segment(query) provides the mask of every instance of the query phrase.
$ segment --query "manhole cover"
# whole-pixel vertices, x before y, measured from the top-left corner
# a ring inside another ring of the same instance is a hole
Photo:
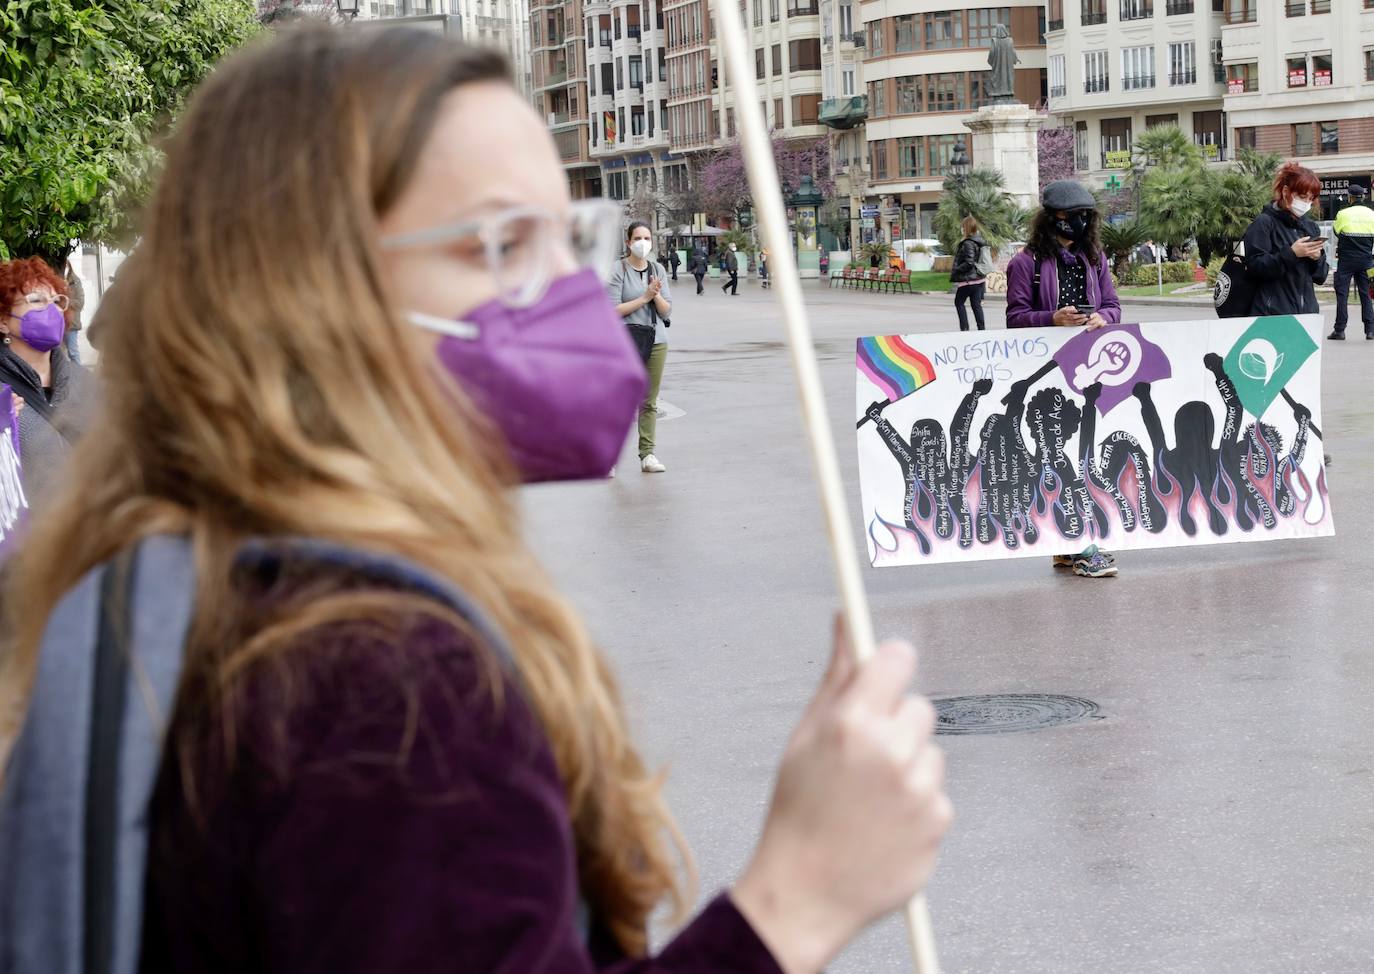
[[[1089,700],[1070,696],[1046,694],[991,694],[932,699],[937,714],[936,733],[944,735],[984,734],[1029,731],[1078,722],[1087,719],[1099,719],[1098,706]]]

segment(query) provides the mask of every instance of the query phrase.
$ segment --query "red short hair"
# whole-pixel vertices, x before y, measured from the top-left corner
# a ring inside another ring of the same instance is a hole
[[[0,309],[4,309],[0,314],[8,315],[9,311],[23,296],[39,286],[46,285],[57,294],[68,295],[68,287],[64,279],[41,257],[26,258],[0,262]]]
[[[1274,182],[1274,200],[1279,201],[1286,190],[1292,196],[1309,196],[1316,197],[1320,195],[1321,181],[1313,171],[1295,162],[1288,162],[1279,169]]]

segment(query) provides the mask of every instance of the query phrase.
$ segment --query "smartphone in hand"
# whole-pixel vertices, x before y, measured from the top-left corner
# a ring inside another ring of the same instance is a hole
[[[1096,308],[1092,306],[1082,305],[1076,305],[1075,310],[1080,314],[1086,317],[1090,317],[1096,312]]]

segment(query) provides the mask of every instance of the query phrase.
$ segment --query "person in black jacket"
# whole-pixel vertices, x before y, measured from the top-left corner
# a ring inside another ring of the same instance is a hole
[[[969,326],[965,306],[966,301],[971,303],[978,330],[985,330],[985,321],[982,305],[986,284],[986,268],[990,262],[990,253],[984,254],[987,244],[980,234],[978,223],[974,217],[968,216],[963,219],[961,226],[965,236],[958,246],[950,280],[956,284],[955,305],[961,331],[969,331]]]
[[[699,296],[704,290],[703,281],[708,269],[706,253],[699,247],[693,252],[689,265],[689,269],[696,281],[696,292]]]
[[[671,274],[671,280],[676,283],[678,269],[681,264],[681,259],[676,248],[669,246],[665,246],[668,255],[666,261]]]
[[[1246,271],[1256,287],[1251,311],[1253,315],[1312,314],[1320,312],[1314,286],[1326,280],[1329,270],[1324,243],[1317,224],[1306,216],[1320,194],[1320,180],[1312,171],[1291,161],[1281,167],[1275,180],[1273,201],[1267,204],[1245,233],[1243,241]]]

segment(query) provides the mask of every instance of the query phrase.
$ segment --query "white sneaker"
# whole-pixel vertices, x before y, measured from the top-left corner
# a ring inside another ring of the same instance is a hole
[[[616,476],[617,470],[614,465],[608,473],[607,479],[614,479]]]
[[[647,473],[659,473],[666,472],[666,467],[654,454],[649,454],[641,459],[641,471]]]

